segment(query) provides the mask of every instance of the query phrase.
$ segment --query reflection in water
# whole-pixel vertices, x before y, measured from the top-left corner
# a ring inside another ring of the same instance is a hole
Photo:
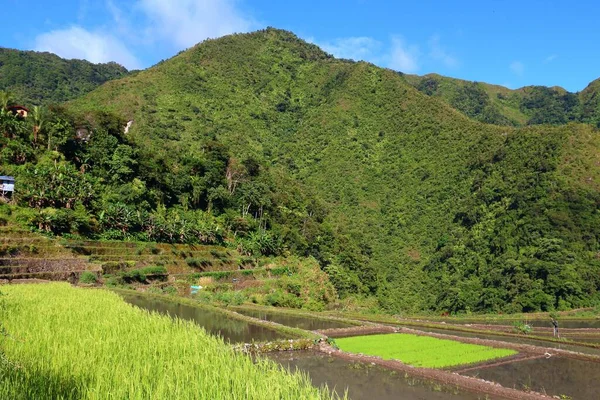
[[[342,395],[347,389],[349,398],[353,400],[453,400],[464,400],[495,399],[493,397],[467,392],[460,392],[456,387],[446,386],[432,382],[428,382],[377,366],[356,362],[346,361],[319,353],[309,352],[280,352],[267,354],[267,357],[292,370],[298,369],[308,373],[314,386],[328,385]]]
[[[534,319],[530,320],[525,318],[518,320],[470,320],[466,319],[462,320],[449,320],[443,321],[449,324],[457,324],[461,325],[466,324],[499,325],[512,326],[514,322],[524,322],[533,327],[539,327],[552,328],[551,319]],[[563,320],[559,319],[559,324],[561,328],[575,329],[588,328],[600,328],[600,319],[589,320],[591,319],[583,320]]]
[[[183,319],[192,321],[203,327],[209,333],[223,337],[224,340],[234,343],[246,343],[254,341],[268,341],[272,340],[285,339],[286,337],[275,331],[243,321],[232,319],[220,313],[200,308],[143,296],[122,294],[125,301],[131,304],[150,311],[154,311]]]
[[[494,367],[474,370],[464,373],[464,375],[474,376],[499,383],[504,386],[519,389],[529,389],[554,396],[568,395],[575,400],[600,399],[600,364],[592,362],[556,357],[547,359],[543,358],[510,363]]]
[[[286,314],[282,313],[258,311],[240,310],[235,310],[238,312],[245,315],[264,320],[274,322],[291,327],[293,327],[311,331],[323,329],[346,328],[354,325],[352,325],[337,321],[330,321]]]

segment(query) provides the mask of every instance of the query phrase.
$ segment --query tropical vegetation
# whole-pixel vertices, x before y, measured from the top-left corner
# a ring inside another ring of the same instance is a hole
[[[599,131],[591,124],[538,125],[514,129],[495,117],[487,121],[505,125],[484,124],[469,118],[434,96],[423,94],[411,85],[407,76],[366,63],[336,59],[284,30],[269,29],[207,41],[149,69],[109,82],[64,106],[37,109],[37,117],[21,119],[4,110],[0,120],[0,171],[18,178],[11,217],[49,235],[71,235],[107,239],[231,245],[247,257],[282,256],[314,257],[340,297],[375,298],[386,311],[487,312],[522,312],[560,310],[593,305],[600,301],[600,212]],[[460,103],[494,113],[476,87],[471,87]]]
[[[14,94],[14,98],[17,103],[31,106],[47,105],[59,103],[73,99],[89,92],[107,81],[125,76],[129,71],[117,63],[94,64],[84,60],[66,60],[59,57],[54,54],[29,51],[22,51],[0,47],[0,90],[9,91]]]
[[[470,117],[479,121],[493,124],[514,126],[547,124],[560,125],[572,122],[579,122],[588,123],[600,127],[600,103],[598,94],[600,80],[593,81],[585,89],[578,93],[571,93],[560,87],[529,86],[513,90],[501,86],[478,82],[473,82],[441,76],[436,74],[430,74],[425,76],[405,75],[405,79],[421,92],[440,99]]]

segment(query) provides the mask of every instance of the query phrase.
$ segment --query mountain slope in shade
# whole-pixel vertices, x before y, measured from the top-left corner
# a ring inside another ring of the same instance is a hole
[[[30,105],[42,105],[62,102],[76,98],[89,92],[107,81],[125,76],[128,72],[125,68],[115,63],[95,64],[82,60],[65,60],[53,54],[30,51],[23,51],[4,48],[0,48],[0,90],[8,91],[12,93],[16,102]]]
[[[482,122],[500,125],[516,126],[545,124],[560,125],[572,122],[582,122],[597,125],[600,120],[600,109],[595,98],[597,98],[598,84],[593,82],[586,89],[579,93],[571,93],[560,87],[529,86],[514,90],[509,89],[501,86],[478,82],[474,82],[441,76],[436,74],[430,74],[425,76],[405,75],[405,80],[423,93],[440,99],[472,118]]]

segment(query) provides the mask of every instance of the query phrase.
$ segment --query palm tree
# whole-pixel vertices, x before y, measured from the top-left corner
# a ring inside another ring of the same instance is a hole
[[[38,135],[41,130],[43,126],[44,120],[43,110],[42,108],[38,106],[34,106],[33,109],[32,115],[34,123],[33,129],[34,139],[34,143],[37,143]]]
[[[6,112],[9,105],[11,104],[14,97],[13,93],[12,93],[8,91],[0,91],[0,114],[2,114]]]

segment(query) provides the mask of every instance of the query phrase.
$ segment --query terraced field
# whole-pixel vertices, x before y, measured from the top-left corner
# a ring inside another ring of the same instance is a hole
[[[206,277],[215,282],[227,282],[244,286],[244,282],[272,278],[281,275],[286,269],[270,266],[266,268],[258,263],[256,259],[242,255],[235,249],[218,246],[190,245],[132,242],[54,239],[13,226],[0,226],[0,281],[41,280],[78,282],[82,274],[87,271],[93,274],[95,281],[111,284],[117,282],[121,284],[154,285],[161,287],[178,283],[178,291],[185,291],[192,284],[196,284],[199,278]]]
[[[81,274],[86,271],[99,275],[102,269],[99,265],[89,262],[88,258],[79,256],[64,247],[56,241],[31,232],[10,226],[0,226],[0,281],[13,281],[37,279],[42,280],[66,280],[74,283],[78,281]]]
[[[388,334],[385,335],[357,336],[337,339],[337,343],[342,350],[353,353],[360,353],[373,356],[379,356],[385,359],[397,359],[406,364],[420,367],[439,368],[470,364],[515,355],[516,351],[508,349],[500,349],[448,340],[439,339],[431,337],[406,334]]]

